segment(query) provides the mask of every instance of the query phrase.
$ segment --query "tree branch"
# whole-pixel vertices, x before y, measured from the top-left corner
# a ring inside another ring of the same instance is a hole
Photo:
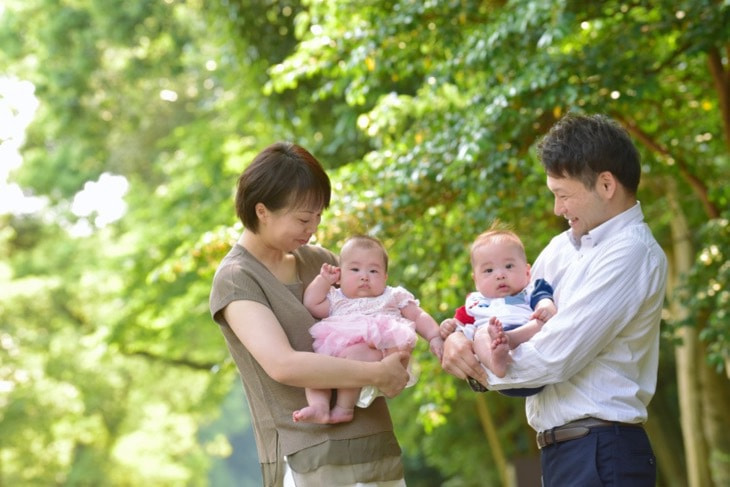
[[[724,130],[724,134],[727,147],[730,149],[730,77],[724,67],[719,49],[713,47],[708,50],[708,60],[709,70],[712,76],[716,92],[717,92]]]
[[[128,351],[124,350],[124,355],[135,356],[140,356],[155,361],[179,367],[184,367],[196,370],[202,370],[209,371],[216,367],[220,366],[220,364],[215,362],[196,362],[191,360],[179,358],[173,358],[164,356],[156,355],[148,351],[139,350],[135,351]]]
[[[631,134],[649,149],[666,157],[672,157],[676,164],[680,173],[690,186],[702,204],[707,215],[712,219],[720,217],[720,210],[713,204],[708,195],[708,190],[704,182],[690,171],[687,164],[683,159],[672,156],[669,150],[641,129],[636,123],[625,118],[618,114],[614,115]]]

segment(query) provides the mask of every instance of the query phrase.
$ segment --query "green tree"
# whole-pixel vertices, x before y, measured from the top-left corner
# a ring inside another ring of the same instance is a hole
[[[644,179],[640,196],[649,221],[671,260],[673,272],[666,323],[685,324],[674,332],[682,340],[676,347],[683,438],[674,418],[653,407],[649,428],[657,446],[664,483],[686,483],[677,473],[674,447],[685,442],[689,485],[722,485],[728,480],[727,441],[715,432],[727,430],[727,420],[720,413],[730,402],[728,383],[706,360],[721,364],[727,357],[727,328],[722,319],[728,300],[726,272],[708,281],[701,277],[728,266],[727,250],[719,238],[727,225],[728,192],[727,188],[729,97],[727,46],[730,9],[722,2],[602,2],[589,5],[577,2],[349,2],[345,8],[325,0],[313,1],[305,21],[310,24],[295,54],[273,69],[272,89],[295,89],[299,79],[321,79],[321,86],[336,95],[345,92],[351,105],[363,107],[357,123],[374,141],[375,150],[339,174],[345,194],[333,217],[348,224],[329,226],[326,242],[337,242],[353,225],[376,232],[388,240],[398,259],[408,263],[399,277],[420,291],[429,309],[444,311],[456,305],[455,295],[468,286],[465,249],[473,234],[495,217],[513,222],[520,233],[533,236],[528,251],[533,256],[560,224],[548,216],[551,209],[532,150],[538,137],[560,116],[570,110],[607,113],[620,121],[640,144],[644,159]],[[699,257],[686,292],[695,297],[689,304],[675,293],[684,276],[691,272],[694,255]],[[367,189],[354,196],[348,190],[363,180]],[[428,451],[429,458],[436,462],[439,451]],[[469,468],[457,460],[453,471]],[[707,232],[686,232],[707,227]]]
[[[244,154],[249,142],[237,131],[236,122],[261,120],[253,104],[241,103],[234,113],[226,108],[235,84],[257,74],[236,62],[230,40],[207,31],[217,29],[200,4],[167,2],[41,1],[6,2],[0,21],[4,48],[0,60],[8,73],[34,82],[41,105],[23,151],[25,164],[14,176],[28,191],[51,198],[43,219],[31,217],[4,218],[3,249],[2,362],[0,482],[11,484],[126,485],[152,482],[156,485],[205,485],[212,458],[227,453],[218,436],[198,436],[198,426],[214,419],[235,377],[222,342],[209,318],[206,304],[211,265],[192,270],[190,263],[207,244],[203,234],[230,194],[229,187],[211,195],[208,188],[218,183],[228,153]],[[80,239],[69,232],[79,222],[97,228],[95,216],[79,217],[70,211],[73,195],[105,172],[124,176],[130,182],[125,219]]]
[[[23,150],[24,166],[12,176],[28,191],[51,199],[44,215],[1,216],[0,313],[0,483],[33,485],[153,482],[157,485],[205,485],[209,469],[221,480],[228,474],[210,466],[231,452],[215,419],[232,386],[241,392],[225,347],[206,310],[211,273],[239,230],[231,205],[236,176],[255,153],[274,139],[294,139],[311,149],[331,170],[336,198],[317,239],[336,250],[346,235],[358,231],[374,232],[386,242],[394,265],[390,279],[411,289],[437,318],[449,317],[471,285],[467,248],[475,234],[497,217],[525,236],[531,260],[564,223],[552,215],[552,201],[533,150],[536,142],[555,120],[570,110],[606,113],[621,121],[639,143],[644,160],[641,204],[672,265],[659,386],[647,426],[658,454],[662,485],[725,485],[729,477],[726,411],[730,389],[720,370],[728,361],[728,149],[730,141],[730,88],[727,58],[730,8],[720,1],[654,2],[427,1],[231,0],[224,2],[7,0],[0,14],[0,63],[7,74],[34,82],[41,105]],[[538,453],[520,401],[493,394],[477,395],[443,372],[421,343],[415,353],[422,380],[390,403],[407,459],[409,485],[476,485],[508,483],[510,462]],[[73,195],[105,173],[123,175],[129,183],[125,218],[104,228],[70,211]],[[81,221],[96,229],[89,237],[73,237],[68,230]],[[248,424],[240,407],[241,421],[229,427],[236,435]],[[439,470],[424,480],[416,470]]]

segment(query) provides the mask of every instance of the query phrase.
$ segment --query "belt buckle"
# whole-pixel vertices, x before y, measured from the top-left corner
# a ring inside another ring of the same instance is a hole
[[[555,435],[555,428],[551,428],[551,429],[547,431],[545,436],[546,436],[545,440],[546,444],[545,446],[553,445],[553,444],[557,443]]]
[[[545,447],[556,443],[555,438],[555,428],[551,428],[551,429],[539,432],[536,439],[538,448],[541,449]]]
[[[485,387],[475,379],[469,376],[468,375],[467,380],[467,381],[471,389],[475,392],[486,392],[489,390]]]

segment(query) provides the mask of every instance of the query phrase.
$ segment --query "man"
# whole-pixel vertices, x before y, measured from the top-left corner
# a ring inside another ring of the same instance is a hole
[[[660,317],[664,298],[667,270],[666,258],[645,222],[636,196],[641,172],[638,152],[625,131],[613,121],[601,115],[587,116],[569,114],[558,122],[538,145],[538,154],[547,174],[547,186],[555,197],[554,213],[567,219],[571,229],[554,237],[536,260],[532,270],[533,279],[541,278],[553,284],[557,312],[534,337],[512,351],[512,363],[503,379],[482,368],[474,356],[472,343],[459,333],[451,334],[445,344],[443,369],[459,378],[474,377],[493,390],[545,386],[541,392],[526,399],[526,412],[529,424],[538,432],[544,487],[609,485],[632,486],[655,486],[656,460],[642,424],[647,420],[647,406],[656,390]]]

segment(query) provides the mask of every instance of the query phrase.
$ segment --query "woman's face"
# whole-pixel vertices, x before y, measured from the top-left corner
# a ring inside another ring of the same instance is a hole
[[[315,208],[299,207],[295,208],[289,207],[274,211],[270,211],[262,205],[263,209],[259,213],[259,234],[273,247],[286,252],[290,252],[308,243],[320,223],[323,209],[319,207]]]

